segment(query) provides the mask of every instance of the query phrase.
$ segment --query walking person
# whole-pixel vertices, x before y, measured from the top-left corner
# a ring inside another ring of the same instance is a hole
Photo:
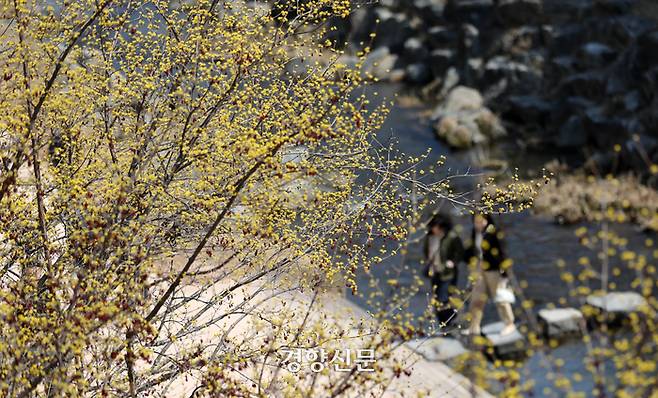
[[[436,299],[440,304],[436,314],[442,327],[446,325],[455,317],[456,310],[450,307],[449,301],[451,288],[456,288],[458,276],[458,263],[462,261],[464,252],[462,240],[459,235],[453,228],[452,221],[446,216],[435,216],[428,225],[428,230],[425,242],[425,256],[426,262],[425,273],[431,280],[433,291]]]
[[[467,251],[467,261],[477,263],[477,271],[472,293],[469,311],[471,315],[471,323],[468,331],[470,335],[480,335],[484,308],[489,298],[495,302],[498,314],[505,327],[500,331],[500,335],[509,335],[516,330],[512,308],[514,296],[508,285],[507,269],[511,266],[511,261],[506,258],[503,248],[503,233],[495,224],[491,215],[476,214],[473,218],[472,244]]]

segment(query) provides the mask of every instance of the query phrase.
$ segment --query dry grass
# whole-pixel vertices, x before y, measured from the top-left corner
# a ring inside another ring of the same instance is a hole
[[[573,175],[560,177],[547,186],[535,200],[535,211],[555,216],[560,222],[571,223],[582,221],[599,221],[605,219],[618,222],[634,222],[645,228],[658,231],[658,192],[641,184],[634,176],[625,176],[604,179],[581,175]]]

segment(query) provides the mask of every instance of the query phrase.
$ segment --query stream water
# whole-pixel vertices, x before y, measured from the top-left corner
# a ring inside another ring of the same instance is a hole
[[[535,303],[534,312],[552,303],[559,307],[559,299],[567,299],[567,305],[579,307],[581,303],[570,297],[568,287],[559,277],[563,271],[556,266],[557,259],[566,260],[566,270],[576,273],[582,270],[577,260],[583,256],[593,258],[595,253],[581,245],[575,234],[576,229],[584,225],[592,229],[597,226],[587,224],[564,226],[556,224],[554,219],[527,213],[498,216],[498,224],[505,230],[507,253],[514,262],[515,277],[524,284],[523,295]],[[394,136],[403,152],[411,156],[416,156],[425,153],[428,147],[432,149],[427,161],[434,162],[442,155],[447,156],[445,173],[456,174],[471,169],[473,153],[465,152],[452,152],[437,139],[423,114],[427,114],[427,106],[418,104],[414,106],[394,106],[381,133],[382,139]],[[365,300],[373,287],[368,284],[372,278],[383,280],[394,277],[401,286],[411,285],[415,275],[420,275],[421,243],[411,245],[405,258],[398,256],[388,259],[372,269],[369,275],[363,273],[358,276],[360,295],[349,297],[365,309],[374,309]],[[551,359],[561,358],[565,363],[561,370],[565,374],[579,373],[584,376],[581,381],[573,382],[573,389],[590,396],[594,384],[585,367],[586,346],[576,339],[562,344],[550,352]],[[546,395],[544,388],[554,390],[553,375],[545,366],[539,353],[525,359],[520,370],[522,381],[534,380],[534,387],[528,396],[562,396],[558,394]],[[648,252],[644,245],[647,235],[634,226],[626,224],[612,226],[616,233],[628,239],[628,249],[640,252]],[[517,167],[521,170],[533,168],[550,158],[550,154],[531,155],[508,157],[511,167]],[[420,314],[427,308],[430,291],[430,285],[428,280],[419,293],[410,298],[408,311]],[[628,290],[635,275],[627,269],[612,279],[616,282],[619,290]],[[454,221],[463,227],[461,231],[462,237],[466,238],[470,230],[470,217],[456,216]],[[379,96],[393,97],[398,87],[383,85],[375,88]],[[483,324],[498,320],[493,305],[488,303]],[[517,303],[515,310],[520,323],[527,322],[520,315],[522,311]],[[460,286],[465,286],[466,272],[461,271]]]

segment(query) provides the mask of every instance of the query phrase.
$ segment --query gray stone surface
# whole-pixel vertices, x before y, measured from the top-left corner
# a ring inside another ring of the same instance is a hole
[[[384,80],[388,78],[392,70],[393,70],[398,59],[397,55],[391,53],[387,47],[381,47],[368,54],[364,62],[362,70],[364,73],[369,74],[378,79]]]
[[[637,293],[629,291],[630,292],[612,292],[605,295],[589,295],[586,300],[587,304],[607,312],[614,313],[628,313],[636,311],[641,306],[646,304],[644,297]]]
[[[463,86],[458,86],[451,90],[443,104],[436,108],[432,116],[434,127],[439,137],[444,140],[451,146],[457,148],[467,148],[481,143],[485,143],[495,138],[505,135],[505,130],[497,116],[484,106],[484,101],[479,91]]]
[[[541,0],[499,0],[497,10],[501,20],[504,24],[513,26],[534,23],[538,23],[541,17],[542,5]]]
[[[518,355],[524,352],[526,347],[526,343],[524,338],[517,328],[514,332],[504,336],[500,335],[500,331],[504,328],[504,324],[501,322],[497,322],[489,324],[482,327],[482,333],[489,341],[494,348],[496,355],[501,357],[514,356]]]
[[[429,361],[445,361],[465,353],[468,351],[459,340],[453,338],[443,337],[435,337],[431,338],[425,338],[413,340],[406,343],[406,346]]]
[[[567,334],[576,334],[582,331],[585,322],[583,314],[578,310],[574,308],[556,308],[554,309],[543,309],[539,311],[538,316],[543,327],[545,335],[552,337],[558,337]]]

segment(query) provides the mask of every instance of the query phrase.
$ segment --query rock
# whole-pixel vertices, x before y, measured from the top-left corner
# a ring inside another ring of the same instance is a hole
[[[623,97],[622,101],[623,110],[630,112],[634,112],[638,110],[642,105],[644,101],[641,94],[638,90],[634,90],[629,92]]]
[[[472,58],[467,61],[466,66],[466,73],[471,82],[474,78],[476,81],[482,77],[483,67],[483,60],[480,58]]]
[[[633,119],[627,119],[617,116],[607,116],[601,107],[597,107],[586,110],[585,114],[585,128],[589,137],[592,137],[595,145],[599,148],[607,149],[611,148],[616,144],[620,144],[634,133],[640,133],[643,129],[637,120]]]
[[[536,95],[519,95],[515,96],[510,96],[508,99],[509,110],[505,113],[505,118],[520,122],[526,124],[541,126],[546,126],[549,121],[553,107],[551,103]]]
[[[327,22],[327,28],[325,31],[323,39],[328,40],[332,42],[335,48],[343,48],[348,40],[350,33],[352,29],[351,24],[351,19],[347,18],[337,17],[331,17]]]
[[[490,59],[484,66],[484,79],[488,82],[496,82],[504,78],[505,78],[512,82],[517,82],[526,79],[531,75],[531,71],[528,66],[518,62],[510,60],[508,57],[502,56],[497,56]]]
[[[370,39],[370,35],[376,31],[376,21],[378,17],[377,13],[371,7],[359,7],[351,13],[350,17],[351,19],[351,25],[352,29],[350,35],[350,40],[355,43],[368,42]]]
[[[477,90],[462,86],[460,86],[453,89],[449,94],[445,102],[444,111],[450,113],[462,110],[476,110],[483,107],[483,98]]]
[[[591,295],[587,297],[586,301],[589,305],[609,313],[616,313],[627,314],[638,310],[641,306],[646,305],[646,301],[644,297],[636,292],[629,291],[627,292],[611,292],[605,295]]]
[[[606,84],[606,97],[611,98],[616,97],[628,92],[631,79],[627,76],[622,73],[616,74],[614,70],[611,72],[607,73],[608,80]]]
[[[545,337],[560,337],[571,334],[579,334],[585,329],[585,320],[583,314],[578,310],[574,308],[557,308],[553,309],[543,309],[538,312],[539,320],[544,332]]]
[[[647,69],[654,65],[658,64],[658,30],[654,30],[639,37],[637,41],[637,52],[635,57],[635,61],[638,65],[636,66],[641,69]]]
[[[493,347],[495,355],[499,357],[515,357],[524,355],[526,343],[524,338],[518,330],[515,330],[514,332],[504,336],[499,335],[504,326],[503,322],[496,322],[482,326],[482,333],[487,339]]]
[[[617,52],[608,46],[604,44],[596,42],[590,42],[583,45],[578,52],[578,66],[584,69],[600,68],[609,64],[617,58]]]
[[[504,32],[500,39],[500,43],[503,52],[521,56],[523,55],[533,48],[541,44],[541,36],[538,28],[526,26],[521,26],[523,27],[509,29]]]
[[[564,125],[560,127],[558,134],[555,140],[555,143],[558,148],[569,149],[574,149],[581,148],[587,143],[587,135],[582,118],[576,115],[572,115]]]
[[[573,57],[567,56],[560,56],[553,58],[550,62],[549,67],[550,71],[548,77],[554,81],[559,82],[570,74],[573,73],[576,67],[576,61]]]
[[[632,9],[635,2],[634,0],[597,0],[594,4],[594,12],[598,15],[608,16],[611,15],[620,15],[629,13]]]
[[[435,126],[438,136],[448,143],[452,148],[469,148],[480,143],[484,142],[484,136],[480,134],[476,124],[475,124],[470,120],[461,120],[457,117],[446,116],[440,119],[440,120]]]
[[[616,167],[616,158],[615,154],[608,152],[597,152],[586,160],[583,168],[591,172],[601,175],[610,174]]]
[[[406,71],[403,69],[395,69],[390,72],[389,77],[389,81],[392,83],[400,83],[404,81],[406,77]]]
[[[429,44],[433,47],[444,48],[452,48],[456,47],[459,39],[459,32],[453,29],[442,26],[435,26],[427,30],[427,36]]]
[[[435,77],[439,77],[443,76],[448,69],[456,63],[455,54],[453,50],[447,49],[436,49],[430,53],[429,58],[429,66],[432,72]]]
[[[500,21],[507,26],[517,26],[525,24],[529,24],[538,23],[542,15],[542,5],[541,0],[500,0],[498,3],[497,10]]]
[[[641,87],[644,94],[648,97],[652,97],[657,90],[658,92],[658,65],[642,73],[640,80]]]
[[[581,43],[585,40],[587,33],[582,24],[567,24],[565,25],[553,26],[552,29],[544,29],[544,40],[554,55],[569,55],[576,51]]]
[[[445,23],[444,15],[445,3],[443,0],[414,0],[414,7],[417,12],[419,17],[428,25],[435,25]]]
[[[458,72],[456,68],[452,67],[451,66],[445,74],[442,80],[440,89],[437,97],[441,99],[445,98],[453,88],[454,88],[458,85],[460,81],[460,77]]]
[[[585,98],[575,96],[571,96],[553,101],[555,106],[551,114],[551,125],[556,127],[564,125],[571,116],[582,116],[589,108],[595,107],[595,103]]]
[[[404,13],[393,13],[386,9],[382,8],[377,8],[375,14],[379,22],[376,28],[376,36],[374,40],[374,46],[379,47],[386,46],[394,53],[402,52],[403,46],[407,39],[413,36],[414,30]]]
[[[363,73],[367,75],[371,75],[375,78],[383,80],[388,79],[391,72],[393,70],[398,59],[397,55],[391,54],[389,49],[386,47],[380,47],[368,54],[363,64]]]
[[[546,19],[551,21],[554,24],[563,23],[569,21],[582,21],[585,17],[590,16],[593,12],[593,6],[594,0],[544,0],[543,5],[543,10]]]
[[[379,0],[379,4],[390,9],[392,9],[398,11],[402,11],[402,6],[405,2],[405,0]]]
[[[419,62],[408,65],[405,71],[405,80],[409,83],[415,85],[421,85],[426,84],[430,82],[432,77],[431,71],[427,65]]]
[[[494,9],[494,4],[493,0],[448,0],[444,12],[444,16],[449,22],[461,24],[464,23],[470,23],[479,26],[487,24],[492,16]]]
[[[479,32],[478,28],[471,24],[463,24],[460,29],[461,30],[460,37],[462,46],[467,50],[467,53],[472,53],[478,50],[479,44]]]
[[[597,71],[592,72],[588,71],[570,76],[563,80],[561,84],[561,90],[564,94],[572,96],[579,96],[587,98],[600,98],[605,95],[607,86],[607,77],[604,73]]]
[[[645,19],[630,15],[623,15],[614,17],[595,18],[587,21],[584,27],[587,33],[588,39],[600,42],[610,46],[617,50],[624,50],[628,48],[636,38],[656,26]]]
[[[451,359],[468,352],[468,351],[460,341],[452,338],[434,337],[435,338],[419,339],[413,340],[406,343],[406,346],[429,361],[445,361]]]
[[[482,134],[489,140],[503,136],[507,133],[506,132],[499,119],[494,113],[487,108],[484,108],[478,112],[475,117],[475,121],[478,127],[481,134]]]
[[[460,86],[451,90],[444,102],[435,111],[432,117],[435,121],[434,127],[439,137],[444,140],[451,146],[457,148],[466,148],[488,142],[494,138],[504,135],[505,131],[497,116],[483,105],[483,98],[477,90]]]
[[[402,55],[404,61],[409,63],[422,62],[426,61],[429,55],[429,51],[422,41],[418,38],[412,37],[407,40],[404,44],[404,49]]]

